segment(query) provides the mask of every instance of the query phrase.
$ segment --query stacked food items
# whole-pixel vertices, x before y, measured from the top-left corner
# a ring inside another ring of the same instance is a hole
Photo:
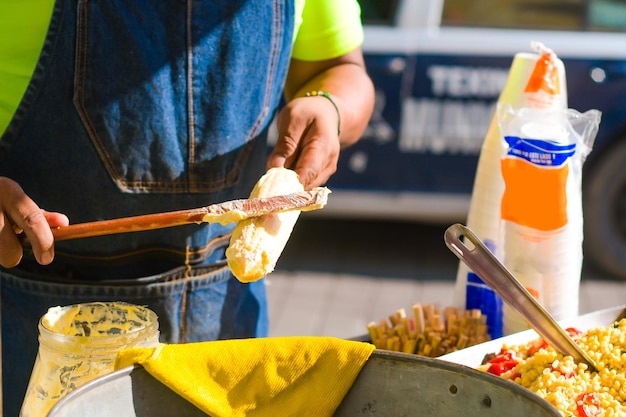
[[[456,307],[447,307],[443,310],[435,305],[431,304],[424,306],[418,303],[412,306],[411,317],[407,317],[406,309],[400,309],[389,316],[389,320],[384,319],[379,322],[370,322],[367,327],[372,342],[377,348],[434,357],[460,349],[490,340],[487,330],[486,317],[477,309],[463,311]]]
[[[512,380],[536,393],[551,403],[566,416],[588,417],[597,416],[626,416],[626,319],[620,319],[610,326],[591,329],[583,333],[573,328],[567,328],[568,332],[576,342],[594,360],[597,370],[591,373],[586,364],[574,362],[572,356],[565,356],[557,352],[542,339],[536,339],[521,345],[503,345],[500,352],[487,355],[479,369]]]

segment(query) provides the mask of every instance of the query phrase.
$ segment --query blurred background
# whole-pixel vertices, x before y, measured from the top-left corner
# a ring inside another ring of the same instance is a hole
[[[431,304],[441,307],[452,305],[455,279],[459,261],[444,243],[443,235],[449,225],[397,221],[337,220],[315,218],[311,212],[302,214],[280,259],[274,272],[267,277],[267,285],[270,315],[270,335],[275,336],[300,335],[314,335],[350,338],[365,335],[369,321],[381,321],[401,308],[409,310],[414,303]],[[585,261],[581,278],[579,310],[581,314],[626,304],[626,286],[620,278],[609,276]]]
[[[365,31],[364,50],[367,66],[376,88],[376,108],[368,129],[360,142],[342,153],[337,173],[327,185],[333,191],[326,209],[302,215],[277,267],[268,280],[274,334],[308,333],[347,336],[365,331],[364,320],[379,319],[414,302],[450,303],[458,261],[443,243],[443,233],[450,224],[466,221],[480,149],[499,95],[505,83],[515,53],[532,52],[531,41],[537,41],[552,49],[565,65],[568,106],[581,112],[596,108],[602,112],[601,126],[583,166],[584,254],[580,305],[583,312],[621,304],[626,276],[626,163],[626,0],[606,0],[360,0]]]

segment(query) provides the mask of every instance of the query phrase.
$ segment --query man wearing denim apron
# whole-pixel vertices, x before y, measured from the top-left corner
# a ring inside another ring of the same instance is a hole
[[[335,170],[340,147],[354,143],[365,128],[373,104],[373,87],[364,69],[360,47],[362,37],[357,0],[225,0],[209,2],[194,0],[39,0],[0,7],[0,18],[18,46],[0,43],[0,112],[0,225],[2,352],[4,417],[17,417],[37,351],[37,322],[49,307],[92,301],[125,301],[150,307],[158,314],[163,343],[176,343],[231,338],[268,336],[268,318],[263,280],[244,285],[231,276],[223,254],[233,225],[204,224],[54,243],[49,227],[75,223],[198,207],[246,196],[268,166],[285,166],[297,171],[306,189],[323,184]],[[272,154],[267,158],[267,133],[284,93],[287,99],[278,121],[278,142]],[[25,233],[31,245],[22,248],[15,233]],[[18,56],[31,50],[32,68]],[[27,79],[21,92],[11,77]],[[319,91],[331,93],[329,97],[306,94]]]

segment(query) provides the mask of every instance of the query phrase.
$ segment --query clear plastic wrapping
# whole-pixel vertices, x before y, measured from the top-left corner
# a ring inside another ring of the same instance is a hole
[[[582,113],[572,109],[554,110],[527,108],[515,109],[507,105],[501,105],[498,109],[499,126],[502,134],[500,163],[504,186],[501,202],[500,217],[503,234],[503,262],[507,268],[541,303],[558,320],[578,316],[579,290],[583,256],[582,166],[593,145],[599,125],[601,114],[596,109]],[[504,333],[508,334],[527,329],[526,322],[513,310],[506,305],[503,311]]]

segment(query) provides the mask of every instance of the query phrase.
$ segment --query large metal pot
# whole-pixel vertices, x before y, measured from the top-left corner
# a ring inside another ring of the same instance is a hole
[[[560,413],[550,404],[526,389],[510,381],[461,365],[422,356],[377,350],[371,355],[335,414],[338,417],[363,416],[402,416],[473,417],[503,416],[514,417],[561,417]],[[47,417],[169,417],[173,415],[180,417],[205,417],[205,414],[156,380],[141,367],[132,367],[117,371],[90,382],[70,393],[55,405]]]

